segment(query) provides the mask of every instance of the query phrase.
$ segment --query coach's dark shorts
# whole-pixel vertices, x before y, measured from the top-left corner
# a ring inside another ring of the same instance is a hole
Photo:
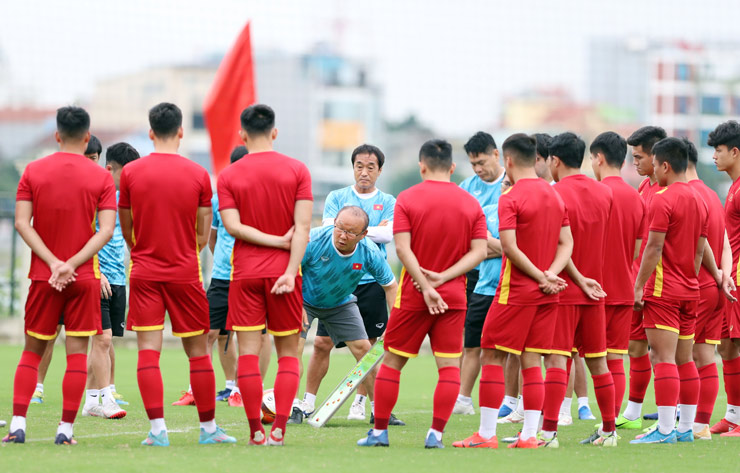
[[[465,318],[464,335],[464,348],[477,348],[481,346],[481,339],[483,327],[486,317],[494,297],[494,296],[483,295],[475,293],[472,293],[469,299]]]
[[[110,285],[112,293],[109,299],[101,298],[101,314],[102,330],[112,329],[112,335],[116,337],[123,337],[125,329],[126,303],[126,285]]]
[[[362,284],[357,287],[353,294],[357,297],[357,305],[360,311],[368,338],[379,338],[385,331],[388,320],[387,304],[384,290],[382,286],[376,282],[366,284]],[[316,336],[330,336],[319,319]],[[343,342],[336,345],[337,349],[346,346]]]
[[[210,321],[210,330],[220,329],[219,335],[225,335],[229,333],[225,330],[228,311],[228,298],[230,281],[218,279],[212,279],[206,295],[208,300]]]
[[[466,292],[467,300],[470,301],[471,297],[479,279],[479,270],[474,269],[466,273]]]

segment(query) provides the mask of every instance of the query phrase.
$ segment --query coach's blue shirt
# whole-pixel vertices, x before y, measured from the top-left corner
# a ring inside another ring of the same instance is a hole
[[[365,272],[369,273],[380,285],[387,286],[393,282],[394,276],[388,263],[376,244],[366,238],[360,241],[352,254],[344,255],[337,250],[333,241],[334,226],[324,226],[310,230],[310,239],[301,266],[303,300],[309,305],[320,308],[335,308],[354,299],[353,293]]]
[[[214,255],[211,279],[231,280],[231,257],[235,239],[226,230],[220,217],[219,209],[218,196],[214,193],[212,200],[213,211],[212,224],[212,230],[217,231],[217,238],[214,250]]]
[[[502,192],[502,182],[506,172],[502,172],[500,176],[496,180],[491,183],[482,180],[477,174],[461,182],[459,186],[464,190],[474,196],[483,208],[489,205],[497,205]],[[481,266],[479,264],[475,269],[480,271]]]
[[[392,223],[394,212],[395,203],[396,199],[392,195],[384,193],[377,189],[373,192],[368,194],[359,194],[353,185],[330,192],[326,199],[323,216],[323,220],[334,219],[340,210],[346,206],[357,206],[361,208],[368,214],[369,220],[369,226],[377,226],[381,221],[386,220]],[[362,279],[359,284],[365,284],[374,282],[375,280],[369,273],[365,272]],[[384,244],[376,244],[385,257],[387,254]]]
[[[499,282],[502,263],[502,257],[485,259],[479,266],[479,279],[475,287],[473,292],[482,295],[494,296]],[[499,230],[498,203],[486,206],[483,209],[486,219],[487,228],[494,238],[499,239]]]
[[[125,266],[124,262],[125,254],[125,241],[122,234],[118,214],[116,211],[116,217],[115,226],[112,238],[109,241],[98,253],[99,266],[101,273],[105,275],[111,285],[125,285],[126,281]],[[116,191],[116,202],[118,202],[120,192]],[[96,218],[96,230],[99,231],[99,223]]]

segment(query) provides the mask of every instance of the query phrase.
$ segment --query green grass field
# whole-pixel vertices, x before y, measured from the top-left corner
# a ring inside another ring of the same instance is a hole
[[[357,448],[354,443],[368,431],[369,424],[346,420],[347,404],[326,427],[317,430],[305,424],[288,428],[285,448],[247,447],[248,427],[243,409],[228,407],[225,402],[217,405],[217,421],[239,440],[236,445],[201,446],[197,444],[198,425],[195,407],[169,407],[187,385],[188,364],[182,350],[165,350],[162,356],[162,370],[165,386],[165,413],[171,441],[170,448],[146,448],[139,445],[150,428],[138,392],[135,375],[136,355],[134,349],[117,350],[118,368],[116,387],[130,402],[127,418],[118,421],[78,417],[75,429],[77,447],[53,446],[53,438],[61,413],[61,382],[64,364],[63,347],[58,346],[45,384],[46,400],[42,405],[32,404],[29,409],[26,445],[4,445],[0,450],[0,470],[25,472],[86,471],[165,471],[173,473],[188,471],[211,471],[215,473],[236,471],[295,472],[331,471],[372,472],[456,472],[491,471],[524,472],[711,471],[740,471],[740,439],[720,438],[691,444],[634,446],[627,443],[636,435],[633,431],[623,432],[618,449],[605,449],[577,444],[593,431],[594,421],[575,421],[574,426],[562,427],[559,434],[561,449],[524,451],[501,448],[495,451],[452,449],[451,443],[478,430],[478,416],[453,416],[447,427],[444,450],[424,450],[423,440],[431,420],[432,398],[437,376],[432,356],[423,356],[411,361],[403,372],[399,401],[395,411],[409,426],[390,429],[391,448]],[[0,369],[0,418],[9,421],[11,414],[13,373],[22,349],[15,346],[0,346],[0,355],[5,362]],[[339,354],[333,359],[330,371],[318,397],[322,399],[354,364],[349,355]],[[718,420],[724,412],[725,396],[721,388],[713,420]],[[519,427],[508,425],[499,427],[499,438],[515,434]],[[650,387],[644,412],[655,411]],[[266,385],[271,386],[275,372],[274,359]],[[217,366],[217,387],[223,387],[223,374]],[[592,410],[599,413],[592,396]]]

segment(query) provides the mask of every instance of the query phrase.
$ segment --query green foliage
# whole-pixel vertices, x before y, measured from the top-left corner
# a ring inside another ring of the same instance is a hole
[[[15,194],[20,177],[18,171],[12,162],[4,160],[0,160],[0,193],[11,192]]]

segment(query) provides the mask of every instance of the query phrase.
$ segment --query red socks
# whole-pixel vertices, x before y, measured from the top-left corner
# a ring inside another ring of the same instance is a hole
[[[38,375],[38,367],[41,360],[41,356],[31,351],[23,351],[15,373],[13,397],[13,416],[26,417],[29,404],[36,386]]]
[[[671,363],[660,363],[655,365],[654,369],[655,373],[654,385],[656,405],[660,407],[664,406],[671,407],[676,407],[678,403],[680,384],[678,369],[676,365]]]
[[[375,403],[375,421],[374,428],[378,430],[387,430],[388,424],[391,412],[397,401],[398,397],[400,381],[400,371],[394,369],[382,363],[375,379],[374,397]]]
[[[544,400],[544,389],[541,368],[538,366],[522,370],[522,388],[523,404],[524,410],[533,410],[542,411]],[[558,401],[558,407],[563,401],[563,394]]]
[[[433,419],[431,428],[442,433],[450,417],[460,390],[460,368],[456,366],[450,366],[438,369],[439,377],[438,382],[434,393],[433,404]]]
[[[210,356],[206,355],[198,357],[189,358],[190,370],[190,382],[197,408],[200,422],[207,422],[215,419],[215,412],[216,402],[213,393],[216,392],[215,380],[215,376]]]
[[[700,378],[700,388],[698,401],[697,412],[695,419],[695,423],[705,424],[709,424],[718,393],[719,389],[718,372],[716,363],[712,363],[697,370]]]
[[[63,401],[62,422],[74,423],[79,407],[81,401],[84,394],[87,377],[87,355],[83,353],[67,355],[67,365],[62,384]]]
[[[137,377],[139,388],[143,403],[149,419],[155,419],[164,418],[163,405],[163,383],[159,366],[160,352],[153,350],[140,350],[138,354]]]
[[[607,360],[608,368],[612,376],[614,387],[615,411],[615,418],[619,416],[624,395],[626,388],[626,379],[623,361],[622,359]]]
[[[611,372],[608,372],[600,375],[592,376],[595,396],[602,416],[602,430],[605,432],[611,432],[615,430],[615,417],[614,413],[615,399],[614,385]]]
[[[483,365],[479,385],[479,401],[480,407],[484,407],[498,409],[501,405],[505,396],[505,384],[504,371],[502,366],[492,365]]]
[[[681,365],[677,367],[680,381],[679,396],[679,403],[689,405],[698,405],[698,403],[700,392],[700,378],[695,363],[692,361]]]
[[[736,406],[740,406],[740,357],[735,358],[735,359],[727,361],[723,361],[723,376],[727,398],[727,403]]]
[[[568,376],[567,371],[559,368],[547,368],[544,384],[544,401],[542,430],[549,431],[557,431],[559,412],[567,389],[568,381]]]
[[[264,432],[260,419],[260,415],[263,395],[262,380],[259,368],[259,357],[256,355],[241,355],[238,360],[237,381],[243,400],[244,409],[250,426],[251,438],[254,438],[254,434],[258,432]]]
[[[291,412],[292,404],[297,392],[299,384],[299,364],[297,357],[284,356],[278,359],[278,368],[274,388],[276,411],[276,415],[272,430],[280,428],[284,434],[288,418]]]
[[[636,403],[642,404],[651,378],[651,365],[649,355],[648,354],[636,358],[630,357],[630,370],[629,374],[630,378],[629,395],[629,400]]]

